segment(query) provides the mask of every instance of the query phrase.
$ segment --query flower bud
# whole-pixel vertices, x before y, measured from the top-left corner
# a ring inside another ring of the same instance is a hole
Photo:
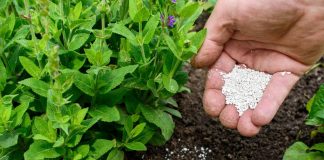
[[[59,65],[60,61],[58,53],[59,46],[54,46],[52,51],[49,54],[48,60],[48,64],[50,76],[54,79],[56,79],[59,75],[60,74],[59,71]]]

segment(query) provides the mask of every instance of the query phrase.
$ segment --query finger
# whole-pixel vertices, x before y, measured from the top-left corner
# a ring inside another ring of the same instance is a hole
[[[221,89],[224,84],[224,82],[222,76],[223,74],[228,73],[233,69],[235,65],[235,61],[224,52],[223,52],[220,57],[212,67],[211,66],[208,72],[206,82],[205,89]]]
[[[243,113],[243,114],[240,118],[238,122],[237,129],[240,133],[243,136],[250,137],[254,136],[260,132],[261,127],[257,126],[253,123],[252,122],[251,118],[252,114],[252,110],[248,110]]]
[[[205,112],[212,117],[218,117],[223,108],[224,108],[225,104],[225,98],[221,91],[216,89],[209,89],[205,91],[203,99],[203,104]]]
[[[239,115],[236,109],[233,105],[226,105],[224,109],[221,111],[220,116],[219,118],[223,126],[228,127],[226,128],[236,129],[237,127],[237,126],[239,119]]]
[[[279,71],[290,71],[298,75],[302,75],[306,71],[307,71],[310,66],[303,64],[284,54],[273,50],[265,49],[257,49],[263,47],[263,44],[251,41],[245,41],[231,40],[225,45],[225,50],[228,54],[230,56],[237,61],[246,65],[250,68],[260,71],[271,73],[275,73]]]
[[[270,123],[273,118],[286,97],[289,93],[292,88],[299,78],[298,76],[291,73],[279,72],[273,75],[260,101],[257,105],[253,112],[252,116],[252,120],[253,124],[260,126],[266,125],[266,124]]]
[[[193,58],[191,63],[195,67],[206,67],[212,65],[217,59],[220,55],[223,49],[224,45],[230,38],[234,31],[233,28],[234,21],[231,14],[231,8],[233,8],[232,4],[236,4],[234,3],[230,3],[226,0],[222,0],[224,1],[219,1],[217,5],[213,11],[206,24],[205,27],[207,30],[207,35],[205,40],[197,55]]]
[[[210,68],[208,73],[205,87],[205,91],[203,101],[204,109],[208,115],[212,116],[213,117],[218,117],[225,105],[225,98],[221,91],[221,89],[224,84],[223,77],[222,79],[222,74],[230,72],[234,67],[235,63],[235,61],[224,52],[213,66]]]
[[[302,75],[308,70],[309,66],[303,64],[287,56],[282,53],[270,50],[257,50],[247,53],[246,55],[246,65],[257,70],[266,72],[271,73],[281,72],[286,71],[290,71],[298,75]]]

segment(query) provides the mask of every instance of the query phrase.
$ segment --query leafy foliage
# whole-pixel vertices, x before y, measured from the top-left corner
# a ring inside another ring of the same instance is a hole
[[[174,124],[172,115],[182,117],[176,109],[177,105],[172,96],[177,93],[188,90],[184,85],[188,78],[187,74],[181,70],[183,64],[197,53],[205,37],[206,29],[198,32],[193,31],[194,22],[206,6],[204,2],[197,2],[185,0],[177,0],[176,4],[168,0],[67,0],[2,0],[0,7],[0,147],[0,159],[24,159],[28,160],[55,159],[91,160],[96,159],[121,160],[127,151],[146,151],[146,144],[159,145],[164,144],[173,134]],[[168,16],[174,16],[173,25],[168,25]]]
[[[309,112],[308,117],[306,121],[306,124],[314,126],[318,127],[317,128],[314,132],[313,130],[311,135],[313,138],[316,134],[320,133],[324,133],[324,127],[323,129],[324,121],[324,84],[322,84],[319,89],[316,93],[310,100],[307,104],[306,108]],[[314,146],[309,147],[305,144],[302,142],[296,142],[286,150],[284,157],[284,159],[288,160],[292,159],[309,160],[323,159],[324,157],[324,143],[319,143],[312,145]]]

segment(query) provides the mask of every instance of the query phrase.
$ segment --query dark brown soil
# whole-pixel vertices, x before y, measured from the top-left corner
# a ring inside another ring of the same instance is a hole
[[[173,137],[165,146],[159,147],[150,147],[146,153],[128,157],[132,160],[142,159],[147,160],[226,160],[230,159],[239,160],[277,160],[282,159],[285,150],[297,140],[303,141],[307,144],[310,144],[321,138],[316,136],[312,141],[309,136],[313,128],[304,124],[307,114],[305,106],[308,101],[316,91],[320,84],[324,83],[324,68],[318,68],[303,77],[295,86],[284,102],[271,124],[265,126],[257,136],[250,138],[240,136],[238,132],[234,130],[228,129],[222,126],[218,120],[214,120],[207,116],[203,110],[202,101],[206,71],[199,69],[197,70],[187,67],[190,75],[190,80],[187,86],[193,91],[189,94],[181,94],[176,97],[179,104],[179,109],[183,117],[182,119],[175,119],[176,127]],[[202,27],[205,22],[199,22],[198,28]],[[208,15],[203,15],[203,20],[207,19]]]
[[[176,119],[176,129],[173,137],[164,147],[153,147],[149,148],[148,152],[143,156],[145,160],[163,160],[167,159],[174,160],[204,160],[200,156],[205,155],[205,160],[221,160],[225,159],[246,160],[277,160],[282,159],[285,149],[298,139],[310,144],[309,135],[312,128],[303,124],[307,114],[305,107],[307,102],[317,89],[321,83],[324,83],[324,68],[320,68],[316,69],[309,74],[305,76],[298,82],[285,101],[277,114],[271,123],[263,128],[257,136],[250,138],[240,136],[237,131],[229,129],[223,127],[218,120],[214,120],[208,117],[204,112],[201,101],[203,94],[204,79],[206,72],[202,70],[196,70],[189,68],[190,78],[188,85],[193,91],[189,94],[181,94],[177,97],[183,118],[181,119]],[[203,153],[201,146],[208,152]],[[186,147],[189,151],[185,152]],[[143,159],[139,157],[138,159]]]

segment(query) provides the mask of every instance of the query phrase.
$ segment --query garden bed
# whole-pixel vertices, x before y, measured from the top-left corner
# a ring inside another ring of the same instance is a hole
[[[276,160],[282,159],[285,150],[298,139],[310,144],[319,139],[320,135],[311,141],[309,137],[312,127],[307,126],[303,123],[307,116],[307,112],[305,106],[308,101],[318,88],[320,84],[324,83],[324,68],[317,68],[300,79],[282,105],[277,114],[270,124],[262,128],[261,132],[256,136],[251,138],[247,138],[239,135],[237,131],[223,127],[219,120],[210,118],[203,110],[202,101],[206,71],[201,69],[194,69],[189,66],[187,68],[190,75],[190,80],[187,86],[191,89],[192,93],[184,93],[177,96],[177,100],[179,104],[179,108],[183,118],[181,119],[175,119],[176,125],[175,133],[172,138],[165,146],[159,147],[149,147],[147,152],[144,154],[129,155],[127,159],[134,160],[140,159],[149,160],[221,160],[225,159],[246,160],[250,159],[257,160],[267,159]],[[205,12],[198,21],[197,28],[201,28],[208,16]]]
[[[145,155],[130,156],[129,159],[160,160],[170,159],[171,160],[197,160],[204,159],[198,156],[205,155],[207,160],[219,160],[228,159],[245,160],[252,159],[257,160],[266,159],[277,160],[282,159],[285,149],[289,147],[297,139],[304,140],[308,143],[312,143],[312,141],[308,141],[310,132],[312,128],[305,125],[304,123],[307,113],[305,106],[307,102],[314,93],[321,83],[324,83],[324,68],[318,68],[305,76],[297,83],[281,107],[278,113],[270,124],[262,128],[261,132],[256,137],[248,138],[240,136],[238,132],[234,130],[228,129],[222,126],[218,120],[213,120],[205,114],[202,104],[202,100],[204,85],[204,79],[206,71],[200,69],[196,70],[189,67],[190,80],[187,86],[191,88],[192,94],[185,93],[177,96],[180,111],[183,117],[182,119],[176,119],[176,129],[173,137],[164,147],[150,147]],[[204,154],[203,149],[208,151]]]

